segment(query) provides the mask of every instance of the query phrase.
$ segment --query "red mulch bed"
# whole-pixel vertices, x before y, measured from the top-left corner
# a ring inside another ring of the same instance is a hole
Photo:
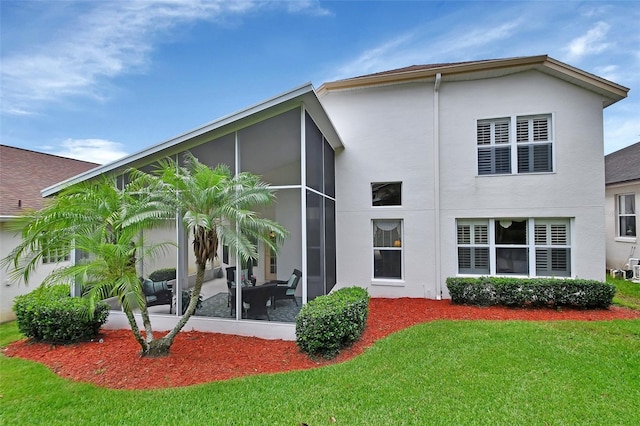
[[[164,358],[140,358],[138,345],[129,330],[102,330],[99,341],[60,346],[23,340],[9,345],[4,351],[4,355],[37,361],[47,366],[59,376],[78,381],[89,382],[103,387],[125,389],[146,389],[185,386],[200,383],[223,380],[249,375],[307,369],[347,360],[360,354],[377,340],[397,331],[415,324],[439,319],[462,320],[580,320],[591,321],[640,318],[640,312],[617,307],[604,310],[548,309],[516,309],[501,307],[475,307],[454,305],[448,300],[440,301],[408,298],[394,299],[373,298],[370,302],[370,311],[367,326],[360,340],[353,346],[341,352],[337,358],[330,361],[312,360],[298,350],[295,342],[263,339],[194,331],[186,331],[179,333],[171,349],[171,354]]]

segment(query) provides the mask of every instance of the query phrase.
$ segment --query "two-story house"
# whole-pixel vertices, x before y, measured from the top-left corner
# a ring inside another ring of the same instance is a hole
[[[462,275],[497,275],[569,277],[605,279],[603,108],[625,98],[629,89],[545,56],[538,56],[411,67],[322,84],[318,90],[307,84],[122,159],[43,190],[43,196],[52,195],[70,183],[108,173],[123,174],[128,166],[146,169],[165,155],[177,158],[187,149],[207,165],[228,164],[234,172],[249,171],[260,175],[277,193],[277,203],[260,213],[283,224],[291,234],[277,255],[260,247],[261,256],[252,267],[258,283],[273,278],[286,279],[294,268],[303,271],[297,295],[303,303],[338,286],[356,285],[367,288],[373,297],[404,297],[447,298],[446,277]],[[293,337],[293,324],[272,324],[243,320],[238,311],[232,319],[191,318],[190,325],[199,329],[286,338]],[[188,256],[188,236],[178,234],[177,251],[144,264],[147,271],[168,266],[178,269],[178,289],[186,287],[194,262]],[[238,263],[221,249],[222,267]],[[168,325],[176,321],[175,315],[161,317]],[[168,231],[162,238],[174,238],[175,231]]]

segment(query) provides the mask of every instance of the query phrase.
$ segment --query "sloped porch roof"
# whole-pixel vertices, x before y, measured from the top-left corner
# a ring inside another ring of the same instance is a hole
[[[301,86],[232,114],[220,118],[180,135],[110,163],[85,172],[46,188],[41,191],[43,197],[51,196],[70,185],[90,179],[106,173],[121,173],[131,167],[140,167],[152,161],[179,153],[212,139],[222,136],[303,105],[312,117],[331,146],[336,150],[343,147],[342,141],[321,104],[311,83],[307,83]]]

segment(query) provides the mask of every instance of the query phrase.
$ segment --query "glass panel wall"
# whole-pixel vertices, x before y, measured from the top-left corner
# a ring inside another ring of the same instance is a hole
[[[311,300],[316,297],[325,294],[325,276],[323,251],[324,241],[324,205],[322,196],[314,192],[307,190],[306,198],[306,202],[307,260],[307,289],[308,299]]]
[[[301,185],[301,154],[300,143],[301,139],[300,118],[300,109],[298,108],[277,116],[238,131],[240,171],[247,171],[261,176],[262,180],[273,186],[288,185]]]
[[[306,154],[306,177],[307,189],[306,193],[307,259],[307,295],[309,300],[321,295],[327,294],[334,286],[337,279],[336,274],[335,201],[331,198],[335,197],[335,177],[334,152],[311,117],[306,113],[305,118]]]

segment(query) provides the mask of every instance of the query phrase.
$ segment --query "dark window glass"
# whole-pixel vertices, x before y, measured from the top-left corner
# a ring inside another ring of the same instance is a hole
[[[306,200],[307,248],[306,246],[307,258],[307,292],[309,300],[324,294],[325,289],[324,280],[324,249],[323,251],[324,239],[323,225],[324,221],[324,204],[321,196],[311,191],[307,191]]]
[[[372,206],[400,206],[402,203],[402,182],[387,182],[385,183],[372,183]]]
[[[496,273],[528,275],[529,274],[528,259],[528,248],[496,248]]]
[[[306,155],[306,180],[307,186],[319,191],[323,191],[323,182],[322,178],[323,172],[323,138],[322,134],[309,115],[305,113]]]
[[[376,249],[374,252],[374,278],[384,278],[401,279],[401,261],[402,253],[399,251]]]
[[[331,197],[335,197],[335,153],[333,149],[329,143],[325,139],[324,146],[324,193]]]
[[[325,267],[326,293],[328,294],[337,282],[336,261],[336,235],[335,212],[335,202],[332,200],[324,198],[325,208]]]
[[[495,221],[495,244],[512,244],[523,245],[527,244],[527,220],[519,221],[508,219],[500,219]]]

